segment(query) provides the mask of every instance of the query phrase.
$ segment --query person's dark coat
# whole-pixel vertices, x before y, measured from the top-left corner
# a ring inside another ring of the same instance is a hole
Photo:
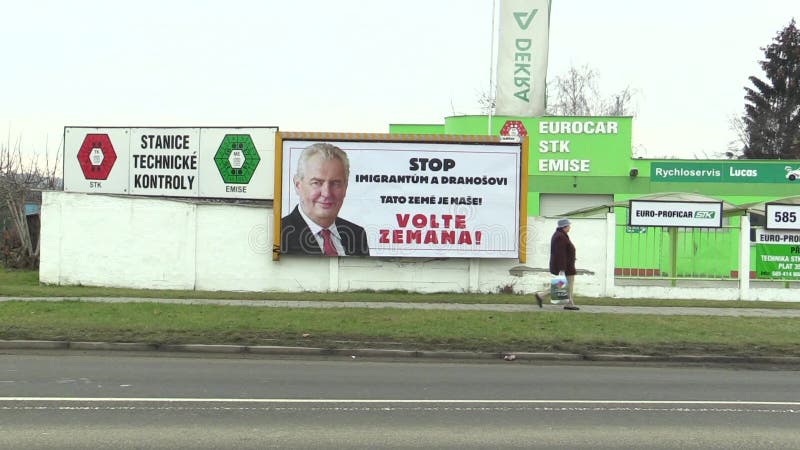
[[[551,245],[549,269],[551,274],[556,275],[563,271],[565,275],[576,275],[575,261],[576,259],[576,250],[569,237],[567,232],[562,228],[557,228],[551,239]]]
[[[292,212],[281,219],[281,230],[280,253],[319,255],[323,254],[316,238],[313,234],[296,206]],[[340,235],[343,248],[347,256],[369,256],[369,250],[367,238],[364,228],[344,219],[336,217],[335,224]]]

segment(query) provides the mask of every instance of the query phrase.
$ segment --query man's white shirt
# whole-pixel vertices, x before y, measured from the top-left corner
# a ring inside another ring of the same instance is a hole
[[[324,249],[324,241],[320,231],[324,229],[308,217],[303,210],[302,206],[298,205],[298,210],[313,234],[317,242],[320,249]],[[330,230],[333,244],[339,256],[345,256],[346,254],[343,246],[341,242],[341,237],[334,222],[327,230]]]

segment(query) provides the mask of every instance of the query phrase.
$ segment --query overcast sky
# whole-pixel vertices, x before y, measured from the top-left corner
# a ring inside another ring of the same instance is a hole
[[[493,0],[405,0],[399,3],[379,0],[205,1],[140,0],[131,2],[77,0],[63,1],[28,0],[3,2],[0,8],[0,135],[4,145],[21,138],[23,150],[42,149],[47,141],[52,152],[58,145],[65,126],[278,126],[285,131],[388,132],[389,123],[443,123],[444,117],[456,114],[479,114],[478,96],[489,89]],[[800,3],[796,0],[769,0],[738,2],[707,0],[656,2],[636,0],[552,0],[548,79],[564,74],[572,67],[587,65],[599,74],[600,89],[607,95],[629,86],[635,93],[634,146],[640,157],[708,158],[724,151],[733,136],[728,122],[744,110],[744,90],[750,75],[764,76],[758,64],[764,48],[794,17],[800,20]]]

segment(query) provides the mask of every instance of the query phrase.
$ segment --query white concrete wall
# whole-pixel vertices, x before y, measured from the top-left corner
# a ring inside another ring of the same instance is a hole
[[[206,204],[169,199],[159,199],[45,191],[43,195],[40,279],[43,283],[146,288],[259,291],[315,291],[404,290],[420,292],[498,292],[505,286],[512,286],[515,292],[532,292],[548,283],[549,240],[556,221],[532,217],[529,225],[528,266],[542,271],[521,277],[510,275],[509,270],[520,265],[517,260],[499,259],[351,258],[327,258],[283,255],[280,261],[272,261],[272,210],[268,208],[227,204]],[[591,270],[602,270],[596,242],[586,239],[585,263],[599,265]],[[578,292],[584,295],[600,292],[599,282],[588,276],[593,281],[577,285]],[[594,220],[592,226],[603,226],[602,222]]]
[[[44,192],[42,209],[40,281],[51,284],[144,288],[243,291],[306,291],[403,290],[417,292],[499,292],[508,287],[519,293],[529,294],[548,287],[551,276],[548,271],[550,238],[556,226],[556,219],[528,217],[526,263],[505,259],[336,258],[283,255],[280,261],[272,261],[273,212],[270,208],[225,204],[207,204],[169,199],[160,199],[58,192]],[[635,298],[736,299],[800,301],[795,289],[767,288],[751,284],[743,289],[734,282],[721,283],[705,282],[673,287],[665,285],[629,286],[615,284],[613,261],[613,218],[574,219],[570,235],[577,249],[576,296]]]
[[[194,289],[195,283],[196,205],[188,203],[83,194],[69,194],[58,192],[45,192],[43,196],[42,211],[40,280],[45,283],[94,285],[98,286],[175,289]]]
[[[570,238],[576,248],[576,268],[579,273],[575,279],[575,294],[578,296],[601,297],[606,289],[606,240],[600,237],[605,236],[607,224],[605,218],[586,218],[584,219],[570,219],[572,224],[570,232]],[[536,270],[523,277],[524,281],[520,283],[523,292],[532,292],[536,290],[549,289],[551,275],[549,271],[550,240],[557,226],[557,219],[538,217],[528,217],[527,261],[525,265]]]
[[[265,214],[264,208],[244,207],[235,207],[235,213],[226,205],[197,205],[196,212],[197,225],[196,234],[196,257],[192,270],[196,280],[195,287],[200,290],[248,290],[257,291],[269,289],[268,276],[271,266],[271,241],[268,242],[271,215]]]

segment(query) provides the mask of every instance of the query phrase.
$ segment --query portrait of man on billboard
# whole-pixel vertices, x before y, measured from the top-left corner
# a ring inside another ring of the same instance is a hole
[[[288,215],[281,217],[281,232],[280,249],[281,253],[332,256],[369,256],[369,247],[366,233],[363,227],[337,216],[346,198],[350,170],[348,155],[337,146],[327,143],[315,143],[303,149],[292,182],[300,202]]]

